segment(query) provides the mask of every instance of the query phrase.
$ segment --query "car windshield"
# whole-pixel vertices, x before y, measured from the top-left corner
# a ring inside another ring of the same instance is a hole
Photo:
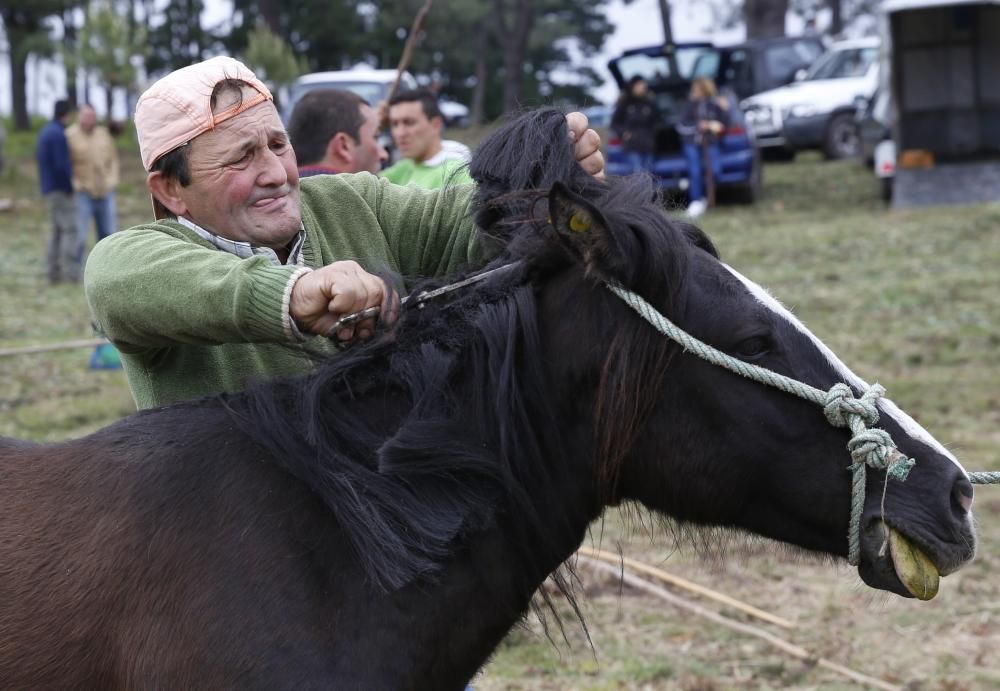
[[[620,57],[615,61],[624,83],[637,76],[653,84],[667,80],[676,79],[689,80],[698,76],[714,77],[718,67],[719,55],[717,50],[709,46],[687,47],[678,47],[675,52],[678,74],[671,74],[670,63],[666,55],[649,55],[641,53]]]
[[[820,57],[810,70],[806,78],[808,80],[839,79],[863,76],[868,70],[871,65],[877,61],[879,52],[877,47],[835,50]]]

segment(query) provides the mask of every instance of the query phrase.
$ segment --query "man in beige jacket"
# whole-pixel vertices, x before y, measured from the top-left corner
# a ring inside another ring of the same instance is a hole
[[[107,128],[98,124],[95,110],[89,105],[80,106],[77,122],[66,130],[72,164],[73,187],[76,194],[78,219],[77,254],[82,260],[91,219],[95,220],[98,242],[116,230],[115,189],[119,180],[119,158],[113,140]]]

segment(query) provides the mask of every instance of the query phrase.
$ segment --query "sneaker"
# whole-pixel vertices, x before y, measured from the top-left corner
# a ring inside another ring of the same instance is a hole
[[[686,211],[688,217],[694,219],[698,218],[704,214],[707,208],[706,200],[700,199],[691,202]]]

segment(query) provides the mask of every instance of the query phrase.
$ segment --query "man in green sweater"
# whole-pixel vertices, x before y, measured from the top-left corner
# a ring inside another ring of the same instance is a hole
[[[469,156],[468,149],[462,145],[462,152],[445,146],[442,140],[443,116],[438,106],[436,96],[427,89],[415,89],[401,92],[390,99],[388,106],[388,118],[393,139],[403,157],[399,161],[382,172],[382,176],[399,185],[413,184],[424,188],[438,188],[451,184],[464,184],[472,182],[467,166]]]
[[[136,404],[144,409],[198,396],[242,389],[254,380],[302,372],[306,365],[294,350],[317,335],[346,340],[371,336],[373,319],[330,333],[340,317],[380,304],[382,320],[391,326],[398,314],[398,297],[373,272],[386,269],[410,276],[447,274],[483,260],[471,218],[472,185],[436,190],[398,187],[368,174],[313,177],[299,183],[295,157],[267,88],[242,64],[230,58],[218,57],[172,72],[147,90],[136,105],[135,124],[156,220],[113,235],[95,246],[86,266],[85,288],[95,320],[119,350]],[[580,165],[596,175],[604,175],[600,141],[580,114],[567,117]],[[333,345],[318,337],[309,349],[333,351]]]

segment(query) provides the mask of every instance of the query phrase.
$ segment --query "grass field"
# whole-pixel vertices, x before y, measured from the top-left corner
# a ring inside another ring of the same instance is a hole
[[[826,163],[805,155],[796,164],[768,166],[765,173],[765,198],[754,207],[726,207],[712,211],[702,222],[728,262],[771,289],[864,378],[884,383],[891,397],[976,470],[1000,469],[1000,206],[889,213],[879,200],[876,182],[855,162]],[[868,590],[849,567],[790,552],[769,543],[742,539],[697,545],[637,514],[629,521],[613,510],[593,531],[593,543],[657,565],[798,623],[792,632],[769,629],[823,657],[909,688],[952,691],[1000,688],[1000,486],[979,489],[976,509],[982,541],[976,563],[943,581],[938,599],[921,604]],[[551,643],[533,618],[511,635],[476,682],[476,689],[801,689],[849,689],[852,684],[828,671],[790,658],[764,643],[691,616],[581,568],[582,603],[593,644],[589,645],[579,623],[560,605],[567,641],[556,632]],[[0,198],[14,198],[14,211],[0,214],[0,348],[90,337],[89,314],[79,287],[47,287],[43,259],[47,222],[36,186],[29,139],[12,133],[7,168],[0,176]],[[133,410],[122,373],[88,371],[89,350],[0,358],[0,434],[40,440],[56,440],[87,433]],[[119,193],[120,220],[123,227],[150,218],[135,151],[124,153],[126,181]],[[716,605],[707,605],[743,621],[743,616]]]

